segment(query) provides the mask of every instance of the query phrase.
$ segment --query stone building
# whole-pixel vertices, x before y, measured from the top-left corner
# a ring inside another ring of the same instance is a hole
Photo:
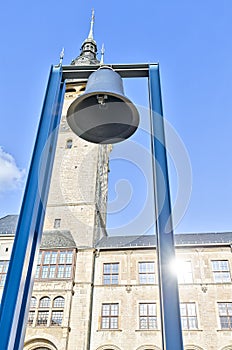
[[[24,350],[157,350],[162,349],[157,268],[156,244],[154,235],[141,235],[137,232],[137,236],[109,237],[105,229],[106,215],[108,172],[108,163],[111,147],[106,145],[98,145],[86,142],[75,136],[66,123],[66,114],[68,106],[85,88],[84,84],[77,81],[68,81],[50,190],[46,212],[43,235],[39,256],[35,268],[35,281],[30,306]],[[232,350],[232,283],[231,279],[232,257],[231,253],[232,233],[176,234],[176,260],[170,268],[178,275],[179,285],[181,315],[185,350]],[[17,216],[9,215],[0,219],[0,289],[2,293],[12,248],[17,221]],[[93,16],[90,31],[81,48],[81,54],[71,63],[87,65],[100,63],[96,58],[97,46],[93,38]]]
[[[145,236],[103,237],[91,246],[78,246],[70,230],[56,229],[44,232],[36,272],[34,287],[31,301],[24,350],[75,350],[79,349],[102,350],[161,350],[161,332],[155,236],[149,235]],[[232,350],[232,289],[231,272],[232,262],[231,253],[232,233],[228,233],[181,234],[175,235],[177,261],[171,268],[178,273],[183,338],[186,350]],[[3,286],[12,247],[17,217],[8,215],[0,220],[0,285]]]

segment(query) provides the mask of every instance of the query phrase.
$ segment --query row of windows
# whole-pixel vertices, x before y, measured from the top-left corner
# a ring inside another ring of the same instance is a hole
[[[36,271],[35,278],[38,279],[69,279],[73,276],[74,256],[74,250],[65,250],[63,251],[40,251],[39,254]],[[0,261],[0,287],[4,285],[9,264],[9,261]]]
[[[139,262],[139,283],[144,284],[154,284],[155,282],[155,263],[153,262]],[[119,263],[104,263],[103,266],[103,283],[104,285],[117,284],[119,283]]]
[[[231,276],[230,271],[229,264],[228,260],[212,260],[211,263],[212,271],[215,284],[216,283],[226,283],[231,282]],[[139,282],[141,284],[155,284],[155,262],[139,262],[138,268]],[[104,263],[103,266],[103,285],[114,284],[119,284],[119,263]],[[191,261],[179,261],[175,267],[178,277],[178,283],[193,283],[193,274]]]
[[[51,306],[52,305],[55,309],[56,307],[60,307],[64,308],[64,298],[60,296],[57,297],[53,299],[53,302],[51,303],[51,299],[48,297],[42,297],[39,301],[38,306],[37,303],[37,298],[33,296],[31,299],[30,306],[30,308],[37,308],[35,307],[43,308],[47,308]]]
[[[28,325],[41,326],[61,326],[63,319],[63,313],[65,301],[63,297],[59,296],[52,300],[48,297],[42,297],[39,301],[34,297],[31,298],[30,310],[28,320]],[[150,329],[157,329],[158,326],[157,321],[157,303],[139,303],[139,329],[143,330]],[[101,329],[119,329],[119,303],[103,303],[101,310]],[[196,305],[193,301],[192,303],[180,303],[180,310],[182,326],[183,330],[187,330],[198,329],[198,323],[196,309]],[[218,305],[218,313],[220,321],[220,325],[221,329],[230,330],[232,329],[232,302],[220,303]]]
[[[156,303],[139,303],[139,329],[157,329],[157,307]],[[100,325],[101,329],[119,329],[119,303],[103,303],[101,311],[101,321]],[[196,305],[193,301],[193,303],[180,303],[180,310],[182,326],[182,330],[194,330],[198,329],[198,323],[196,309]],[[228,330],[232,330],[232,302],[226,303],[218,303],[218,313],[220,321],[220,325],[221,329]]]
[[[73,273],[74,251],[70,250],[66,251],[40,251],[37,266],[35,279],[70,279]],[[212,260],[211,264],[214,282],[217,283],[227,283],[231,282],[231,275],[228,260]],[[155,284],[155,262],[145,261],[147,262],[139,262],[138,267],[138,276],[140,284]],[[119,263],[103,263],[103,285],[117,285],[119,282]],[[176,267],[179,283],[193,283],[193,274],[191,261],[181,261]],[[9,261],[0,261],[0,286],[4,285],[9,263]]]
[[[65,301],[63,297],[59,296],[53,299],[53,301],[48,297],[42,297],[37,304],[37,299],[33,296],[31,299],[30,308],[28,318],[28,325],[33,326],[62,326],[64,307]]]

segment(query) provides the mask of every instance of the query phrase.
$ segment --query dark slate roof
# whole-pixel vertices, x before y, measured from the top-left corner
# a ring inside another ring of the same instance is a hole
[[[0,234],[13,234],[15,233],[18,219],[18,215],[8,215],[0,219]]]
[[[230,232],[220,233],[201,233],[179,234],[175,234],[175,242],[176,246],[195,245],[203,245],[232,244],[232,233]],[[151,247],[156,245],[156,237],[153,235],[143,235],[139,236],[122,236],[104,237],[96,244],[96,248],[101,248],[105,249],[110,248],[112,249],[117,248],[127,248],[134,247],[132,248],[141,247]]]
[[[74,248],[77,246],[76,245],[70,231],[66,230],[52,230],[50,231],[44,231],[43,234],[41,244],[41,248],[45,249],[46,248],[62,248],[60,247],[67,248]],[[18,220],[18,215],[8,215],[0,219],[0,234],[15,234]]]
[[[197,233],[175,234],[175,242],[177,246],[192,245],[213,245],[232,244],[232,232],[217,232],[213,233]],[[96,244],[96,248],[106,249],[109,248],[111,249],[137,247],[148,247],[156,245],[156,239],[154,235],[135,235],[133,236],[110,236],[104,237]],[[66,230],[53,230],[49,231],[44,231],[42,239],[41,248],[59,248],[64,247],[75,248],[76,246],[70,231]],[[0,234],[15,234],[18,219],[18,215],[8,215],[0,219]]]
[[[57,230],[54,230],[50,231],[44,231],[42,237],[40,248],[44,249],[51,248],[75,248],[76,246],[75,242],[70,232],[71,231],[63,230],[59,231]]]

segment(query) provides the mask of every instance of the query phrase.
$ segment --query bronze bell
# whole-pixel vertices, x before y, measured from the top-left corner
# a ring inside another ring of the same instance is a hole
[[[67,113],[67,121],[70,127],[76,135],[90,142],[102,144],[111,144],[123,141],[131,136],[137,129],[139,122],[139,114],[136,107],[134,105],[124,94],[123,85],[121,76],[109,67],[103,66],[89,76],[85,91],[82,95],[77,98],[70,106]]]

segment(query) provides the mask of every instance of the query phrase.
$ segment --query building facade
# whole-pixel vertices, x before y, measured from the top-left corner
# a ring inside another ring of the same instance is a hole
[[[37,266],[33,294],[30,303],[30,309],[24,350],[74,350],[78,349],[93,350],[157,350],[162,348],[156,249],[154,236],[103,237],[91,247],[78,247],[70,231],[60,230],[44,231]],[[232,233],[209,233],[207,234],[176,234],[176,260],[170,268],[177,274],[179,282],[180,306],[185,350],[232,350],[232,291],[231,270],[232,266],[231,241]],[[3,286],[13,242],[17,216],[8,216],[0,220],[0,252],[1,256],[0,267],[1,289]]]
[[[142,236],[108,237],[106,230],[106,214],[109,154],[111,150],[110,145],[98,145],[87,142],[75,136],[68,126],[66,119],[67,109],[77,96],[85,91],[85,83],[73,80],[67,82],[67,86],[47,207],[42,241],[38,260],[35,265],[35,281],[30,306],[24,350],[158,350],[162,349],[156,245],[155,235]],[[176,260],[170,268],[177,274],[179,282],[180,306],[185,350],[232,350],[232,283],[231,279],[232,259],[232,233],[210,233],[206,234],[184,234],[176,235]],[[8,215],[0,220],[0,291],[2,292],[12,249],[17,220],[17,215]],[[93,15],[88,37],[82,44],[81,53],[71,64],[100,64],[96,57],[97,45],[93,38]]]

